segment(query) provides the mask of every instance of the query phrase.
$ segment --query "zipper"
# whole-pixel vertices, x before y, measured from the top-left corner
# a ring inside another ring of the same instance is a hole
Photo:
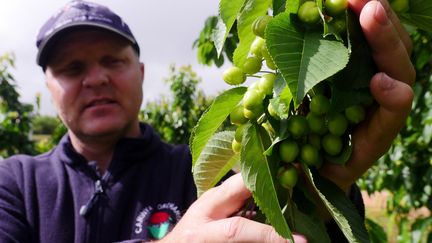
[[[90,176],[94,182],[94,190],[89,199],[85,204],[81,206],[79,212],[80,216],[84,218],[87,222],[87,242],[99,242],[100,235],[100,231],[103,226],[102,226],[104,211],[104,205],[103,201],[107,200],[106,187],[111,176],[111,173],[107,170],[102,177],[96,165],[98,164],[94,161],[88,163],[89,167],[85,167]]]
[[[86,204],[81,206],[79,213],[81,216],[86,218],[92,211],[92,210],[94,207],[98,202],[103,194],[105,194],[101,179],[97,179],[95,183],[95,189],[92,195]]]

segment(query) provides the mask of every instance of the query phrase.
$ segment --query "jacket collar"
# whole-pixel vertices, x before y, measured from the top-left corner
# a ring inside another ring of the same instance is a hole
[[[146,162],[149,155],[155,152],[162,144],[161,140],[152,127],[144,123],[140,123],[141,136],[133,138],[123,138],[119,140],[114,150],[113,157],[108,170],[112,174],[114,172],[130,166],[135,163],[142,163]],[[89,166],[87,160],[73,148],[69,135],[66,133],[60,141],[54,152],[58,160],[70,166],[74,167]]]

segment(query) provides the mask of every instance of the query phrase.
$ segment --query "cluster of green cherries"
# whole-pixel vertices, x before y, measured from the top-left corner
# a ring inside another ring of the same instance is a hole
[[[278,172],[278,178],[282,186],[289,188],[293,187],[297,178],[296,174],[295,163],[301,163],[309,167],[321,168],[324,160],[334,163],[344,165],[349,159],[352,152],[351,133],[353,127],[365,119],[366,113],[364,107],[359,104],[350,106],[341,112],[335,112],[331,110],[331,106],[329,98],[322,94],[317,94],[308,96],[305,100],[309,100],[309,112],[305,115],[295,114],[288,117],[287,122],[288,137],[278,144],[278,155],[283,165]]]
[[[250,47],[250,54],[244,62],[241,67],[233,66],[223,72],[223,79],[227,84],[234,85],[239,85],[245,82],[248,75],[253,75],[262,70],[263,62],[264,61],[269,70],[276,70],[277,68],[266,47],[264,35],[265,29],[268,23],[272,20],[272,16],[265,15],[257,18],[252,25],[252,30],[256,37]],[[337,28],[341,29],[346,27],[345,20],[343,14],[348,6],[348,0],[325,0],[323,11],[326,17],[326,21],[327,21]],[[302,3],[299,8],[297,14],[300,21],[307,25],[311,25],[319,23],[321,19],[320,11],[315,1],[309,0]],[[270,73],[262,77],[273,81],[262,81],[265,82],[270,82],[274,81],[274,74]]]
[[[279,156],[280,166],[277,173],[277,178],[281,186],[291,190],[296,184],[298,179],[297,168],[299,163],[311,167],[320,168],[324,160],[344,165],[350,157],[352,151],[351,136],[352,128],[365,119],[365,108],[361,105],[353,105],[340,112],[335,112],[331,110],[329,86],[325,82],[321,82],[308,93],[298,110],[289,114],[287,119],[282,119],[271,104],[267,100],[273,96],[273,89],[277,76],[278,70],[267,49],[264,36],[265,29],[272,16],[265,15],[257,18],[252,25],[252,30],[256,37],[252,44],[247,58],[241,67],[233,66],[224,71],[222,78],[229,85],[239,85],[244,83],[248,77],[258,77],[258,80],[250,84],[241,102],[234,108],[229,117],[232,124],[237,126],[232,144],[233,152],[240,153],[244,126],[248,122],[258,122],[269,131],[269,122],[264,122],[267,117],[275,120],[279,120],[284,124],[288,135],[273,148],[273,152]],[[348,6],[347,0],[325,0],[322,13],[327,16],[331,23],[345,29],[345,18],[341,17]],[[315,1],[305,1],[300,6],[298,12],[298,19],[308,26],[321,22],[320,12]],[[267,68],[263,70],[264,62]],[[339,20],[344,21],[341,25]]]
[[[322,13],[325,17],[326,21],[333,25],[334,24],[338,29],[343,30],[345,29],[345,20],[344,13],[348,6],[348,0],[323,0],[323,6]],[[308,0],[303,2],[300,6],[298,10],[298,17],[303,23],[311,25],[319,23],[321,20],[321,16],[319,8],[315,1]]]
[[[277,173],[277,177],[281,185],[286,188],[293,188],[297,181],[297,165],[300,163],[309,167],[321,168],[324,160],[337,164],[344,165],[349,159],[351,155],[353,147],[351,141],[351,135],[353,127],[363,121],[367,115],[364,106],[360,104],[352,105],[339,112],[332,111],[328,92],[312,92],[306,96],[302,104],[302,112],[291,114],[285,120],[280,118],[274,111],[273,106],[269,103],[265,112],[263,102],[266,95],[260,94],[261,90],[259,85],[262,79],[255,85],[250,86],[243,99],[243,102],[236,107],[230,114],[230,119],[231,123],[237,125],[234,138],[232,142],[232,149],[237,153],[241,151],[241,145],[243,134],[244,124],[251,121],[255,122],[263,117],[268,116],[275,120],[280,120],[281,124],[285,124],[285,139],[281,141],[273,148],[273,152],[279,157],[280,167]],[[268,123],[262,123],[263,127],[268,126]],[[325,82],[320,85],[327,85]]]

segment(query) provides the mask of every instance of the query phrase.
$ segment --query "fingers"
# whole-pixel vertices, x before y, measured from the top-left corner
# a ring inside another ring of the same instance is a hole
[[[383,73],[378,73],[372,78],[370,86],[371,92],[378,104],[370,114],[368,119],[356,128],[352,137],[354,147],[351,159],[345,166],[338,166],[327,162],[320,171],[322,175],[330,179],[345,191],[383,154],[388,150],[400,130],[404,125],[411,108],[413,92],[410,87],[415,79],[415,71],[410,59],[410,55],[412,47],[409,36],[401,25],[397,17],[390,8],[386,0],[375,1],[363,0],[349,0],[351,8],[360,15],[360,23],[366,38],[372,51],[373,57],[378,68]]]
[[[354,147],[351,159],[345,166],[334,165],[330,163],[326,163],[321,170],[322,174],[333,181],[344,190],[348,189],[351,184],[358,178],[383,154],[388,150],[393,140],[404,125],[407,117],[410,111],[413,98],[413,91],[409,85],[393,79],[384,73],[378,73],[372,78],[370,86],[372,95],[378,103],[378,107],[372,113],[368,121],[361,124],[353,133],[353,141]]]
[[[212,229],[220,229],[220,231],[212,231],[215,233],[215,237],[209,237],[210,239],[214,239],[218,236],[223,235],[225,240],[222,242],[253,242],[268,243],[289,242],[288,240],[281,237],[271,226],[243,218],[239,217],[234,217],[228,219],[217,221],[216,220],[212,226],[211,225]],[[297,234],[293,234],[294,242],[297,243],[306,243],[307,241],[305,237],[301,235]]]
[[[375,99],[378,103],[379,107],[369,122],[367,127],[368,131],[365,135],[365,140],[371,145],[367,148],[370,149],[375,148],[379,154],[383,154],[391,144],[392,141],[405,124],[407,118],[411,110],[412,101],[414,96],[413,91],[410,86],[402,82],[397,81],[388,76],[384,73],[379,73],[375,75],[371,81],[371,92]],[[381,147],[377,145],[383,144],[388,146]]]
[[[171,241],[168,237],[165,242],[205,242],[209,243],[230,242],[239,242],[262,243],[284,243],[289,242],[289,240],[282,238],[271,226],[240,217],[233,217],[210,222],[202,225],[196,230],[192,230],[181,232],[184,234],[178,234],[174,237],[175,241]],[[304,236],[294,233],[293,238],[295,243],[308,243]]]
[[[358,139],[355,140],[356,147],[356,151],[361,149],[363,152],[359,153],[357,159],[348,165],[354,170],[360,170],[364,172],[375,161],[388,150],[393,140],[404,125],[410,112],[413,98],[413,91],[407,84],[395,80],[391,78],[384,73],[377,73],[371,81],[371,92],[379,106],[371,117],[369,122],[359,129],[363,129],[366,131],[356,131],[355,136],[358,134]],[[369,164],[363,162],[370,161]]]
[[[411,63],[408,51],[398,32],[389,18],[383,6],[377,1],[371,1],[365,5],[360,15],[360,23],[366,38],[371,48],[373,57],[379,70],[386,73],[390,76],[411,85],[414,81],[415,77],[415,70]]]
[[[243,180],[240,174],[236,174],[228,179],[219,186],[209,190],[200,197],[190,208],[173,230],[166,238],[164,242],[262,242],[288,242],[288,240],[284,239],[269,225],[259,223],[239,216],[229,217],[240,209],[248,198],[250,198],[251,194],[244,185]],[[307,242],[303,236],[298,235],[294,235],[295,242]]]
[[[349,8],[354,11],[357,15],[360,15],[361,11],[364,6],[369,0],[350,0],[348,1],[349,3]]]
[[[240,172],[228,179],[219,186],[209,190],[200,197],[193,206],[193,210],[199,212],[209,218],[214,220],[228,217],[239,211],[240,208],[244,205],[246,200],[251,197],[251,193],[245,186],[242,178]]]
[[[206,233],[205,238],[209,239],[213,239],[217,242],[264,242],[273,243],[271,242],[280,243],[285,243],[289,241],[278,235],[274,229],[270,226],[240,217],[232,217],[225,219],[211,222],[205,226],[207,230],[201,231]],[[212,242],[211,240],[205,242]]]
[[[391,21],[399,36],[404,44],[405,47],[409,55],[411,55],[412,49],[413,47],[411,39],[409,34],[401,23],[398,17],[394,11],[392,9],[388,1],[386,0],[380,0],[380,2],[384,9],[388,17]]]
[[[412,50],[412,43],[409,35],[401,23],[398,17],[395,13],[391,8],[387,0],[379,0],[384,8],[387,15],[390,20],[398,33],[401,39],[404,44],[407,51],[410,54]],[[369,1],[370,0],[349,0],[350,8],[359,16],[363,8]]]

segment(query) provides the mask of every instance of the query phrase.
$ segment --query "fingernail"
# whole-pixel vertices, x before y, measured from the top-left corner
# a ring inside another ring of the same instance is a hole
[[[385,73],[381,73],[380,76],[380,81],[379,85],[382,90],[389,90],[393,89],[395,85],[395,81],[390,77],[386,74]]]
[[[301,235],[297,233],[293,233],[294,243],[306,243],[308,242],[305,236]]]
[[[382,25],[386,25],[388,22],[388,18],[385,10],[381,3],[378,0],[377,2],[374,17],[376,20],[376,21]]]

